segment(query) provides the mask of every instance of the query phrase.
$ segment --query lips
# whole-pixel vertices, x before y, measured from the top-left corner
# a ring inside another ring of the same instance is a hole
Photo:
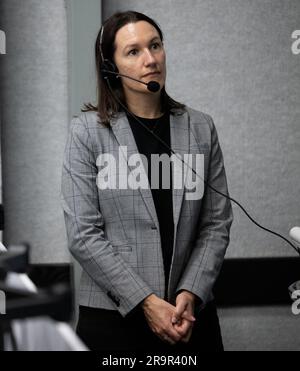
[[[147,77],[153,76],[157,76],[161,73],[159,72],[152,72],[150,73],[149,73],[143,76],[144,78]]]

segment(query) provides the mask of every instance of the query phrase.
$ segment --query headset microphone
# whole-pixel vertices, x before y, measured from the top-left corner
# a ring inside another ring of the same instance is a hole
[[[110,74],[116,76],[116,78],[121,77],[127,78],[142,84],[146,85],[149,91],[154,93],[159,91],[160,89],[160,85],[159,83],[155,81],[151,81],[147,83],[129,76],[127,75],[121,74],[117,72],[109,70],[106,65],[106,63],[103,63],[101,67],[101,71],[104,79],[108,79],[109,78],[108,75]]]
[[[148,90],[152,92],[156,92],[160,90],[160,84],[158,82],[154,81],[150,81],[147,85]]]

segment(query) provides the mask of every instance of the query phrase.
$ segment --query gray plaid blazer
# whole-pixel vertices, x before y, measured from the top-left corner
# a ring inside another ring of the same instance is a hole
[[[152,195],[151,189],[113,189],[100,190],[96,185],[98,170],[96,162],[100,153],[112,153],[117,160],[120,146],[127,146],[128,156],[139,153],[131,128],[125,113],[121,113],[111,121],[111,128],[105,127],[97,122],[97,113],[88,112],[72,119],[63,159],[61,201],[65,219],[69,250],[82,267],[83,271],[80,284],[79,305],[116,310],[124,317],[144,299],[152,293],[165,298],[165,278],[158,220]],[[173,189],[174,243],[167,297],[167,301],[175,305],[177,292],[184,289],[196,294],[204,304],[213,299],[212,289],[220,270],[229,241],[230,228],[233,220],[231,202],[205,186],[203,199],[195,200],[187,200],[184,196],[186,189]],[[204,177],[211,185],[222,192],[228,194],[227,183],[222,153],[215,126],[211,117],[188,107],[171,111],[170,120],[171,148],[178,154],[204,154]]]

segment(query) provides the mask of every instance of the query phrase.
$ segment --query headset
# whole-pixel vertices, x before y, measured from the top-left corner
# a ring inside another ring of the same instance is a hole
[[[102,25],[100,33],[100,45],[99,50],[100,48],[101,62],[100,69],[103,75],[104,79],[109,79],[110,75],[111,76],[107,71],[118,74],[119,72],[117,67],[115,64],[115,63],[104,57],[102,46],[103,42],[104,25]]]
[[[140,124],[153,136],[160,142],[163,144],[166,149],[172,153],[186,166],[194,172],[194,173],[208,188],[233,202],[241,209],[250,220],[254,224],[261,229],[270,233],[280,238],[290,245],[300,256],[300,250],[297,246],[293,245],[290,241],[280,234],[269,229],[264,227],[254,220],[243,206],[239,202],[227,195],[223,193],[216,189],[212,186],[204,179],[188,164],[183,160],[174,152],[172,148],[165,143],[156,133],[151,131],[143,122],[124,105],[114,92],[111,85],[110,80],[110,76],[114,76],[114,78],[123,77],[128,78],[141,83],[147,85],[148,90],[152,92],[156,92],[160,89],[160,85],[156,81],[151,81],[147,83],[119,73],[117,66],[113,62],[108,59],[104,57],[102,46],[103,41],[104,25],[102,25],[100,33],[100,52],[102,61],[100,67],[100,71],[101,71],[111,93],[116,100],[124,110]]]

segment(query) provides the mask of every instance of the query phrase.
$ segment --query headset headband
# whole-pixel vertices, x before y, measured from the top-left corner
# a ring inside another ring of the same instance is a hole
[[[102,49],[102,43],[103,35],[104,27],[102,24],[100,35],[100,52],[102,60],[103,61],[104,61],[104,57]]]

